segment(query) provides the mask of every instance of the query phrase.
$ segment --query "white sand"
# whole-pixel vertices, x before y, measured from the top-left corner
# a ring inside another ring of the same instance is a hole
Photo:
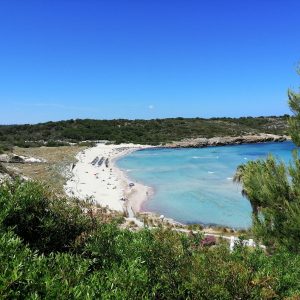
[[[133,217],[135,212],[139,211],[143,202],[147,199],[151,192],[150,188],[134,181],[134,187],[129,187],[130,180],[127,178],[125,173],[116,167],[115,162],[120,157],[138,149],[148,148],[152,146],[129,144],[111,145],[97,144],[97,146],[87,149],[79,153],[76,157],[78,161],[72,171],[73,175],[71,179],[65,184],[65,190],[68,195],[77,197],[82,199],[91,197],[99,204],[104,207],[108,207],[113,210],[122,211],[128,211],[130,217]],[[100,167],[97,162],[95,165],[90,164],[97,156],[100,160],[103,156],[105,160]],[[108,157],[109,162],[109,166],[106,168],[105,161]],[[120,198],[126,199],[125,201]]]

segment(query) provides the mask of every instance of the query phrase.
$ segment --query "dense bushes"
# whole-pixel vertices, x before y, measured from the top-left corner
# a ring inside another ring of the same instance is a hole
[[[93,227],[93,221],[82,213],[82,206],[89,204],[85,202],[76,202],[73,200],[68,200],[63,198],[57,199],[40,184],[33,182],[26,182],[24,183],[16,183],[3,185],[1,189],[0,198],[0,216],[3,227],[7,229],[11,228],[15,233],[33,248],[42,252],[61,251],[66,251],[74,240],[82,233]]]
[[[282,250],[269,257],[260,250],[250,250],[239,246],[230,254],[226,243],[210,248],[201,246],[201,235],[188,235],[161,228],[154,230],[145,229],[135,232],[119,229],[116,223],[105,224],[86,213],[90,204],[58,198],[38,183],[30,182],[24,183],[16,182],[0,186],[0,299],[7,299],[282,299],[295,299],[300,293],[300,258],[298,254],[292,254]]]

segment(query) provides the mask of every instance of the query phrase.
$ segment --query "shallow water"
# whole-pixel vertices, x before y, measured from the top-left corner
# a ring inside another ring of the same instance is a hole
[[[241,186],[231,181],[237,166],[250,160],[266,157],[270,152],[276,157],[288,163],[291,158],[291,151],[295,146],[290,142],[277,143],[251,144],[244,145],[202,148],[176,149],[148,149],[134,152],[117,161],[117,165],[128,173],[129,177],[136,181],[154,188],[155,193],[148,201],[144,203],[143,210],[159,213],[183,223],[195,223],[223,225],[238,228],[248,228],[251,224],[251,208],[247,199],[241,196]]]

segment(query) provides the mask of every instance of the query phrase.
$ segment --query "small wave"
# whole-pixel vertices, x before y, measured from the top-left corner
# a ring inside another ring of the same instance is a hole
[[[249,158],[245,157],[244,156],[244,160],[247,160]]]
[[[227,177],[227,180],[232,180],[234,178],[230,177]]]
[[[216,172],[210,171],[207,172],[210,174],[214,174]]]

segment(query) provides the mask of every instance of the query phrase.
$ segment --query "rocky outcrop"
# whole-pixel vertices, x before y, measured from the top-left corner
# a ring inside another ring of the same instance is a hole
[[[185,139],[181,141],[173,142],[164,146],[171,148],[189,148],[193,147],[197,148],[213,146],[237,145],[240,144],[261,143],[268,142],[282,142],[287,140],[291,140],[289,136],[282,135],[264,134],[257,135],[248,135],[232,137],[221,137],[205,138]]]
[[[24,156],[12,154],[4,154],[0,155],[0,162],[7,163],[42,163],[46,162],[46,160],[38,158]]]
[[[8,163],[10,159],[10,156],[7,154],[1,154],[0,157],[0,162],[3,162]]]
[[[7,180],[11,180],[14,176],[14,174],[10,171],[2,164],[0,162],[0,184],[5,181]]]
[[[23,157],[16,155],[14,155],[10,157],[9,163],[24,163],[25,161]]]

